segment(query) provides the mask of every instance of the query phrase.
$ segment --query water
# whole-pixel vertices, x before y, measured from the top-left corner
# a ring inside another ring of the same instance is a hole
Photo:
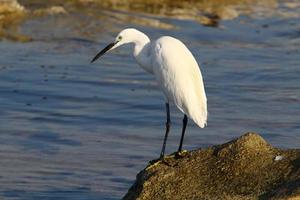
[[[300,55],[300,29],[299,16],[289,16],[279,15],[258,17],[253,14],[240,16],[233,20],[220,22],[219,28],[203,26],[194,20],[160,16],[152,16],[132,12],[102,11],[91,8],[83,12],[73,12],[66,16],[54,16],[28,19],[20,28],[20,33],[31,36],[32,42],[22,43],[3,40],[0,45],[0,134],[0,199],[103,199],[112,200],[121,199],[133,182],[137,173],[146,166],[148,161],[158,157],[163,140],[165,115],[163,98],[152,77],[140,69],[129,54],[130,47],[124,47],[105,56],[95,64],[89,64],[90,59],[124,27],[133,26],[145,32],[153,39],[161,35],[171,35],[183,40],[194,54],[200,64],[206,85],[209,112],[208,127],[200,130],[191,122],[188,127],[184,145],[187,150],[223,143],[248,131],[257,131],[272,145],[283,148],[300,148]],[[171,106],[172,127],[167,146],[167,153],[174,152],[179,144],[182,114],[175,108]],[[295,8],[289,9],[280,7],[278,11],[287,10],[292,12]]]

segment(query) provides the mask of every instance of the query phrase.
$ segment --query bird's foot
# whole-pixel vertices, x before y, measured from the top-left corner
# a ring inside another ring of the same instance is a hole
[[[168,166],[171,166],[168,161],[168,158],[171,158],[168,156],[160,156],[160,158],[153,160],[149,161],[148,166],[145,168],[149,169],[154,167],[160,164],[164,164]]]
[[[148,162],[148,165],[154,165],[158,164],[164,160],[160,158],[159,159],[155,159]]]
[[[157,160],[163,161],[165,157],[164,155],[160,155],[159,159]]]
[[[162,153],[158,159],[156,159],[149,161],[149,165],[155,165],[160,163],[164,163],[165,161],[167,156],[163,156],[165,155],[163,154]]]
[[[183,150],[181,151],[177,151],[175,155],[175,159],[180,159],[186,156],[188,152],[187,150]]]
[[[148,162],[148,166],[145,168],[148,170],[159,165],[160,164],[164,162],[164,160],[160,158],[158,159],[152,160]]]

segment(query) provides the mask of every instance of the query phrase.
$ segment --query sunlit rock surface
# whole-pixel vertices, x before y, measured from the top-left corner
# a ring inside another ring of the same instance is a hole
[[[23,11],[25,10],[23,6],[19,4],[17,0],[0,0],[0,13],[5,13],[16,12]]]
[[[67,14],[67,11],[61,6],[48,6],[45,8],[32,8],[24,6],[16,0],[0,0],[0,39],[4,38],[15,41],[23,42],[27,42],[32,40],[32,36],[23,35],[20,30],[20,26],[26,20],[47,15],[52,15]]]
[[[239,138],[225,144],[215,146],[205,149],[201,149],[185,153],[183,158],[174,158],[174,156],[167,157],[164,162],[158,161],[154,161],[137,175],[137,180],[122,200],[158,200],[207,199],[226,199],[230,200],[245,199],[300,199],[300,150],[282,150],[273,147],[256,133],[247,133]]]
[[[12,40],[24,41],[28,41],[28,37],[22,36],[21,37],[18,33],[18,27],[23,21],[26,18],[27,14],[26,15],[27,10],[15,0],[0,0],[0,39],[2,38],[6,38]]]

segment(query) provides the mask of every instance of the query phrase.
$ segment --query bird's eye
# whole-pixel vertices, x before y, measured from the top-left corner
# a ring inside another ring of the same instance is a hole
[[[119,36],[118,38],[119,42],[122,38],[122,36]]]

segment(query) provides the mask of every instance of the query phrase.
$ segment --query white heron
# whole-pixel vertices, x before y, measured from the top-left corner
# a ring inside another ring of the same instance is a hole
[[[168,36],[163,36],[154,41],[150,41],[147,35],[133,28],[128,28],[121,31],[117,36],[113,42],[108,45],[95,56],[90,63],[92,63],[105,53],[124,44],[133,43],[134,47],[133,54],[138,64],[146,71],[154,75],[159,87],[164,92],[167,117],[166,122],[166,128],[160,159],[163,159],[168,135],[171,125],[169,104],[174,103],[180,111],[184,114],[181,138],[178,150],[176,155],[181,155],[184,136],[189,116],[199,127],[204,128],[207,122],[207,100],[202,75],[196,60],[186,46],[178,39]]]

